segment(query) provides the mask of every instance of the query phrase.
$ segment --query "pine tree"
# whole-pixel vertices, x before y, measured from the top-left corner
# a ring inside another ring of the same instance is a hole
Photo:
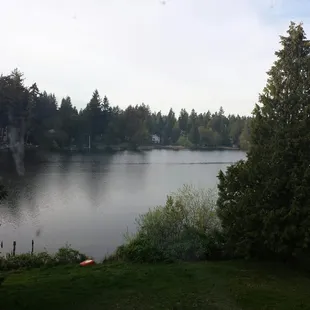
[[[8,128],[9,147],[13,156],[18,174],[23,176],[24,172],[24,164],[23,160],[24,156],[24,147],[25,137],[27,130],[27,121],[30,116],[29,93],[28,89],[24,85],[24,81],[23,74],[16,69],[15,68],[9,76],[0,76],[0,102],[4,109],[0,112],[5,114],[5,121]]]
[[[102,101],[99,94],[98,90],[96,89],[93,93],[92,97],[85,110],[85,115],[87,127],[88,134],[90,137],[91,142],[93,142],[96,138],[96,136],[100,134],[102,130],[101,130],[103,125],[102,120],[102,106],[101,108]],[[90,145],[93,147],[93,144]]]
[[[220,171],[219,195],[218,204],[220,217],[230,242],[238,253],[247,256],[266,256],[275,255],[284,259],[288,259],[307,251],[310,245],[310,105],[310,78],[309,74],[310,64],[309,58],[310,52],[310,47],[302,26],[291,23],[288,32],[288,36],[280,36],[282,49],[275,53],[277,59],[268,73],[267,84],[259,98],[259,103],[253,111],[254,119],[252,120],[250,138],[251,147],[248,153],[248,159],[230,167],[225,174]]]
[[[191,143],[195,144],[193,145],[198,145],[200,141],[200,137],[199,130],[196,124],[192,124],[192,125],[191,129],[189,133],[189,137],[188,137]]]
[[[178,119],[179,127],[183,132],[187,132],[188,126],[188,121],[189,117],[188,113],[185,109],[181,109],[180,114]]]
[[[107,96],[104,96],[104,98],[102,104],[102,110],[108,113],[109,113],[113,112],[110,110],[112,110],[110,106],[109,100],[108,100]]]
[[[249,119],[245,121],[240,135],[239,136],[239,144],[241,149],[244,150],[249,150],[250,148],[250,119]]]

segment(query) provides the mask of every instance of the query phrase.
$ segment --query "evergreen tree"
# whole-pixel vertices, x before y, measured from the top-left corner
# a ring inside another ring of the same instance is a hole
[[[24,148],[25,136],[27,132],[27,125],[31,109],[29,97],[29,90],[24,85],[23,74],[16,69],[8,76],[0,76],[0,101],[3,106],[4,117],[6,124],[8,127],[8,139],[11,152],[13,156],[17,172],[19,175],[23,175],[24,171],[24,165],[23,161],[24,155]]]
[[[198,117],[196,112],[193,108],[191,111],[190,117],[189,115],[188,128],[188,133],[190,133],[193,126],[194,128],[194,126],[198,127]]]
[[[75,107],[72,106],[71,98],[68,95],[67,97],[62,99],[60,107],[58,111],[59,115],[60,125],[60,130],[62,131],[62,135],[63,139],[62,144],[66,146],[70,145],[73,139],[77,138],[76,134],[78,123],[78,113]]]
[[[250,148],[250,119],[249,119],[244,122],[244,125],[241,132],[239,136],[239,140],[240,148],[243,150],[249,150]]]
[[[247,130],[248,128],[248,124],[250,123],[245,124],[246,120],[246,118],[241,118],[238,114],[237,116],[233,115],[229,115],[228,118],[228,128],[229,136],[233,145],[238,145],[243,149],[248,149],[248,146],[244,146],[248,140],[248,135],[249,131]],[[243,135],[243,146],[241,146],[241,135]]]
[[[211,119],[211,112],[209,111],[206,112],[208,113],[204,113],[203,116],[203,123],[204,127],[207,127],[208,126]]]
[[[193,145],[198,145],[200,141],[200,136],[198,128],[196,124],[192,124],[191,129],[189,133],[189,137],[188,137],[191,143],[195,144]]]
[[[218,204],[220,217],[230,242],[238,253],[247,256],[274,256],[289,259],[300,255],[308,251],[310,244],[310,128],[310,78],[309,74],[310,62],[310,47],[302,26],[291,23],[288,32],[288,36],[281,36],[282,49],[276,53],[277,59],[268,73],[268,79],[267,84],[259,98],[260,105],[256,105],[251,126],[250,140],[251,146],[246,161],[242,161],[228,168],[227,173],[220,172],[219,195]]]
[[[171,138],[172,136],[172,130],[175,125],[176,121],[175,113],[174,112],[171,107],[171,109],[169,111],[168,115],[167,115],[165,124],[163,132],[164,142],[166,144],[168,144],[172,142]]]
[[[110,103],[106,95],[104,97],[101,108],[102,109],[101,116],[102,114],[101,121],[101,134],[105,136],[105,140],[109,139],[111,140],[107,135],[109,124],[112,120],[112,109],[110,105]],[[114,117],[113,117],[114,119],[116,118]],[[113,141],[113,136],[112,139]]]
[[[111,109],[109,101],[107,97],[108,96],[104,96],[104,98],[102,104],[102,110],[107,112],[111,112]]]
[[[133,147],[135,147],[140,144],[146,143],[149,134],[147,130],[146,124],[146,120],[141,117],[141,113],[143,113],[143,111],[144,107],[138,106],[132,107],[134,106],[130,106],[124,111],[123,118],[124,126],[125,140],[130,143]]]
[[[189,116],[186,110],[185,109],[181,109],[180,114],[178,119],[179,127],[183,132],[187,132],[188,126],[188,122]]]
[[[86,107],[85,112],[86,121],[88,134],[90,138],[92,145],[91,145],[93,148],[93,143],[96,139],[97,136],[101,133],[102,125],[102,114],[101,105],[102,101],[99,94],[98,90],[96,89],[93,93],[92,97],[90,101]]]
[[[149,106],[143,104],[123,110],[111,106],[107,96],[101,100],[98,90],[95,90],[87,106],[78,113],[69,96],[62,99],[59,106],[54,94],[39,90],[36,84],[28,88],[23,85],[23,76],[15,69],[9,76],[0,76],[0,144],[6,143],[6,128],[10,126],[9,115],[14,122],[17,131],[25,133],[27,143],[37,145],[41,148],[57,149],[76,145],[80,148],[88,147],[90,137],[92,147],[109,144],[127,143],[134,140],[136,144],[150,142],[150,135],[155,134],[159,136],[163,144],[178,143],[181,135],[187,146],[191,145],[190,140],[196,145],[205,145],[212,146],[229,145],[234,141],[239,141],[241,132],[236,130],[244,125],[236,126],[232,129],[232,125],[236,118],[226,118],[223,108],[213,115],[209,112],[197,114],[193,108],[190,115],[183,108],[177,118],[172,108],[166,116],[159,112],[151,112]]]
[[[33,125],[34,123],[34,115],[35,107],[37,106],[39,97],[39,90],[35,82],[29,89],[28,92],[29,92],[28,96],[29,104],[29,115],[27,120],[26,129],[26,140],[25,138],[26,143],[33,142],[31,139],[35,131],[35,129]]]
[[[172,130],[171,137],[172,143],[176,143],[178,140],[180,136],[181,131],[179,127],[179,124],[177,123],[175,123],[175,125]]]

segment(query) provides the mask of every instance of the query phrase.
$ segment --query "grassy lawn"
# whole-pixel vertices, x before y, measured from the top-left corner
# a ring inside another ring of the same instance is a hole
[[[310,278],[303,273],[291,270],[281,266],[240,262],[204,262],[202,263],[159,264],[149,265],[127,264],[118,263],[90,266],[86,267],[70,266],[22,271],[9,274],[0,288],[0,310],[23,309],[130,309],[230,309],[282,309],[310,309]]]

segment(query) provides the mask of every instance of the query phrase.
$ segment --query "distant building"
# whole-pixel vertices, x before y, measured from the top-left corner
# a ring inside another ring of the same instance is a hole
[[[160,137],[158,135],[154,134],[153,136],[152,134],[152,143],[159,144],[160,142]]]

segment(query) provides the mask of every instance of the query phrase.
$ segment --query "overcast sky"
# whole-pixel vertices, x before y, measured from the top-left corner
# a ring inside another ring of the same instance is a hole
[[[39,89],[55,93],[59,99],[70,94],[73,104],[80,108],[84,107],[97,87],[101,96],[107,95],[112,105],[118,105],[122,108],[144,102],[154,110],[168,111],[171,106],[177,113],[183,107],[189,110],[194,108],[199,112],[210,110],[214,112],[222,105],[226,113],[250,114],[266,81],[266,73],[274,60],[274,52],[279,46],[279,35],[285,33],[291,20],[298,22],[303,21],[306,32],[310,29],[309,24],[310,0],[168,0],[165,5],[158,0],[1,0],[0,31],[1,38],[0,57],[0,72],[6,74],[17,66],[25,75],[27,85],[37,81]]]

